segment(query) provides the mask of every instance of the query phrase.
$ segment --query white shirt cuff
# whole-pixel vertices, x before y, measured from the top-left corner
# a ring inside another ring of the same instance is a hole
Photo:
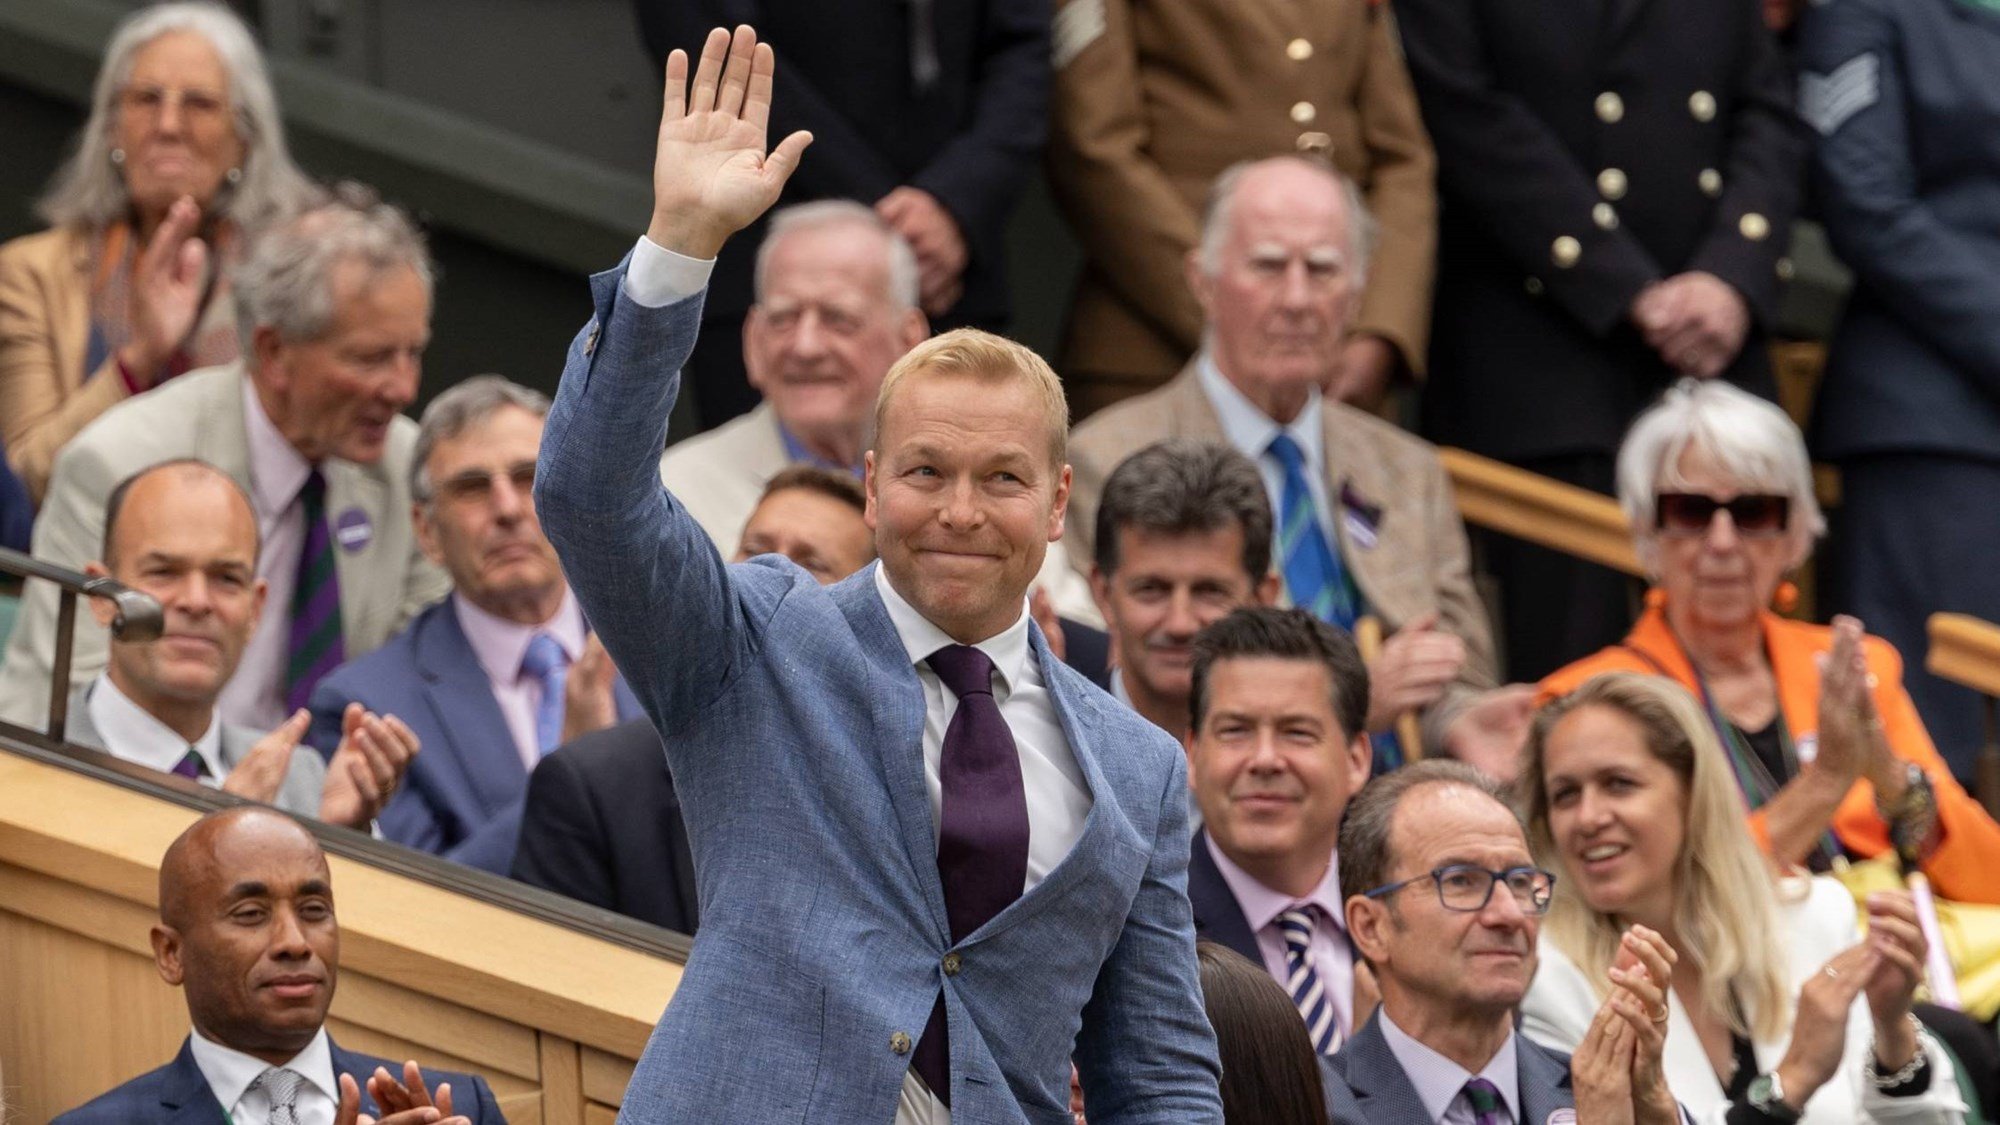
[[[642,235],[632,253],[622,285],[626,297],[642,307],[660,308],[697,294],[706,287],[714,265],[714,259],[695,259],[667,249]]]

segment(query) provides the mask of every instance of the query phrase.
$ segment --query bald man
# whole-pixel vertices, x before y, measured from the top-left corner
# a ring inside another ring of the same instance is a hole
[[[226,724],[218,716],[217,701],[236,670],[264,609],[267,587],[258,575],[259,529],[249,499],[231,478],[204,462],[177,459],[142,470],[115,486],[107,501],[102,558],[84,568],[92,575],[107,575],[160,601],[164,614],[164,636],[146,643],[112,642],[106,670],[71,695],[68,741],[306,816],[365,829],[400,784],[419,742],[404,724],[351,706],[345,716],[344,735],[330,761],[299,745],[310,717],[303,709],[268,736]],[[108,627],[113,610],[103,599],[92,600],[92,612]]]
[[[433,1071],[428,1081],[413,1061],[400,1064],[347,1051],[332,1043],[323,1025],[337,982],[340,937],[328,864],[315,838],[293,819],[275,810],[246,806],[211,813],[192,824],[168,849],[159,870],[160,921],[151,929],[151,943],[161,979],[185,992],[193,1029],[175,1059],[56,1119],[59,1125],[125,1125],[139,1121],[170,1121],[184,1125],[505,1125],[489,1086],[479,1077]]]

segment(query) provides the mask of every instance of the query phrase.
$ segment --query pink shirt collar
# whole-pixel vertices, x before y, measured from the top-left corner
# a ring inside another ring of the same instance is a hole
[[[1337,930],[1344,930],[1344,911],[1338,876],[1337,863],[1330,853],[1326,874],[1312,892],[1300,900],[1270,889],[1230,860],[1210,836],[1205,835],[1204,840],[1216,865],[1235,897],[1253,934],[1262,931],[1297,902],[1302,901],[1319,907]]]
[[[265,411],[252,381],[246,373],[243,379],[246,428],[252,497],[268,531],[270,521],[275,521],[295,500],[313,467],[283,436]]]
[[[537,632],[547,632],[560,644],[572,664],[583,655],[586,635],[585,623],[572,592],[566,588],[557,612],[548,620],[538,625],[525,625],[498,617],[476,606],[461,594],[452,594],[453,607],[461,627],[476,657],[491,682],[512,686],[518,681],[527,646]]]

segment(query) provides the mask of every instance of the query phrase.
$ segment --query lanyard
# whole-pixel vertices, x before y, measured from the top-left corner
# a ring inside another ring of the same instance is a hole
[[[1724,747],[1740,791],[1752,810],[1760,808],[1787,782],[1799,774],[1800,764],[1780,698],[1774,722],[1778,737],[1783,778],[1774,777],[1762,759],[1749,744],[1747,737],[1717,706],[1703,676],[1690,662],[1701,700],[1713,727]],[[1816,871],[1830,870],[1834,860],[1845,854],[1829,825],[1816,843],[1809,867]]]

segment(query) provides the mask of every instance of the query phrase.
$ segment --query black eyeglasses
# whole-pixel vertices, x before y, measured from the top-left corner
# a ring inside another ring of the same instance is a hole
[[[1497,884],[1504,882],[1523,912],[1532,915],[1544,915],[1550,907],[1556,876],[1548,871],[1530,866],[1519,866],[1497,871],[1470,864],[1451,864],[1434,869],[1430,872],[1365,892],[1365,897],[1381,898],[1426,879],[1435,881],[1440,903],[1446,909],[1459,912],[1478,912],[1486,907]]]
[[[1784,532],[1788,524],[1790,502],[1788,497],[1774,494],[1746,494],[1724,501],[1706,495],[1690,493],[1659,493],[1656,498],[1656,526],[1659,531],[1673,535],[1701,535],[1706,533],[1718,511],[1728,511],[1737,533],[1748,536],[1774,536]]]
[[[491,499],[495,477],[507,477],[516,493],[532,493],[537,467],[535,461],[522,461],[502,471],[473,470],[456,474],[435,484],[435,496],[449,504],[482,504]]]

